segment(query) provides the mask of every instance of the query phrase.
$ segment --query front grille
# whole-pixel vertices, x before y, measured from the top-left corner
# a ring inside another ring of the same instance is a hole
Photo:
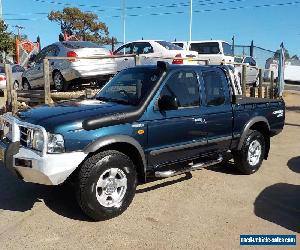
[[[25,127],[20,126],[20,144],[25,147],[31,147],[31,145],[29,145],[31,141],[32,131],[33,130]]]

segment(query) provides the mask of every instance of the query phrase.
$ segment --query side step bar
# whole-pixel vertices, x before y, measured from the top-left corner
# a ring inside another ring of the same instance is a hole
[[[191,165],[191,167],[182,169],[182,170],[177,171],[173,170],[163,171],[156,171],[155,173],[155,177],[161,178],[165,178],[174,176],[179,175],[184,173],[193,171],[198,170],[202,168],[217,164],[222,162],[223,160],[223,158],[220,154],[218,158],[218,159],[196,164],[195,165]]]

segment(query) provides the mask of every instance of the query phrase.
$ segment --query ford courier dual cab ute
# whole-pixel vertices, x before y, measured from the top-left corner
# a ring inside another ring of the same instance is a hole
[[[258,170],[263,160],[267,159],[270,147],[270,138],[283,130],[285,115],[285,103],[281,100],[257,99],[237,96],[230,75],[231,68],[227,66],[206,66],[170,65],[159,61],[157,65],[141,66],[123,70],[107,83],[93,99],[50,106],[42,106],[18,113],[16,117],[5,113],[2,118],[3,128],[0,146],[4,159],[4,165],[24,181],[49,185],[58,185],[70,181],[75,188],[79,205],[86,214],[95,220],[105,220],[121,214],[129,205],[133,199],[138,181],[145,182],[151,177],[168,177],[222,162],[224,154],[230,151],[234,158],[236,167],[244,174],[252,174]]]

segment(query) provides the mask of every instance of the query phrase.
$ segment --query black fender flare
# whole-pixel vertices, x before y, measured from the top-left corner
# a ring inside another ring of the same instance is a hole
[[[135,148],[139,153],[141,160],[142,158],[142,162],[143,172],[144,178],[146,178],[146,165],[147,167],[146,157],[143,149],[139,142],[133,138],[129,136],[125,135],[111,135],[113,136],[108,136],[102,137],[92,142],[85,147],[84,151],[86,154],[93,153],[107,146],[112,145],[116,143],[125,143],[129,144]]]
[[[268,121],[265,117],[261,116],[256,116],[248,121],[248,123],[244,126],[242,134],[241,134],[237,148],[239,151],[242,148],[244,141],[248,132],[253,125],[259,122],[262,122],[266,124],[268,128],[269,132],[270,130],[270,126]]]

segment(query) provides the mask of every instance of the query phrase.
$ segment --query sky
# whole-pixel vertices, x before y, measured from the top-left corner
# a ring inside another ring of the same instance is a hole
[[[192,40],[221,39],[230,42],[234,34],[236,44],[249,45],[254,39],[254,45],[273,50],[278,49],[282,41],[292,56],[297,53],[300,57],[300,0],[200,0],[193,0],[193,17]],[[43,46],[50,44],[57,41],[60,27],[57,23],[51,22],[47,19],[47,13],[53,10],[61,10],[65,7],[77,7],[84,11],[93,11],[99,16],[99,20],[107,24],[111,36],[117,37],[118,41],[123,41],[123,25],[121,15],[122,0],[3,0],[3,18],[9,26],[11,31],[16,32],[15,24],[26,28],[21,31],[34,41],[39,34]],[[189,40],[189,4],[190,0],[125,0],[126,6],[126,42],[138,39],[161,39],[170,41],[176,40]]]

